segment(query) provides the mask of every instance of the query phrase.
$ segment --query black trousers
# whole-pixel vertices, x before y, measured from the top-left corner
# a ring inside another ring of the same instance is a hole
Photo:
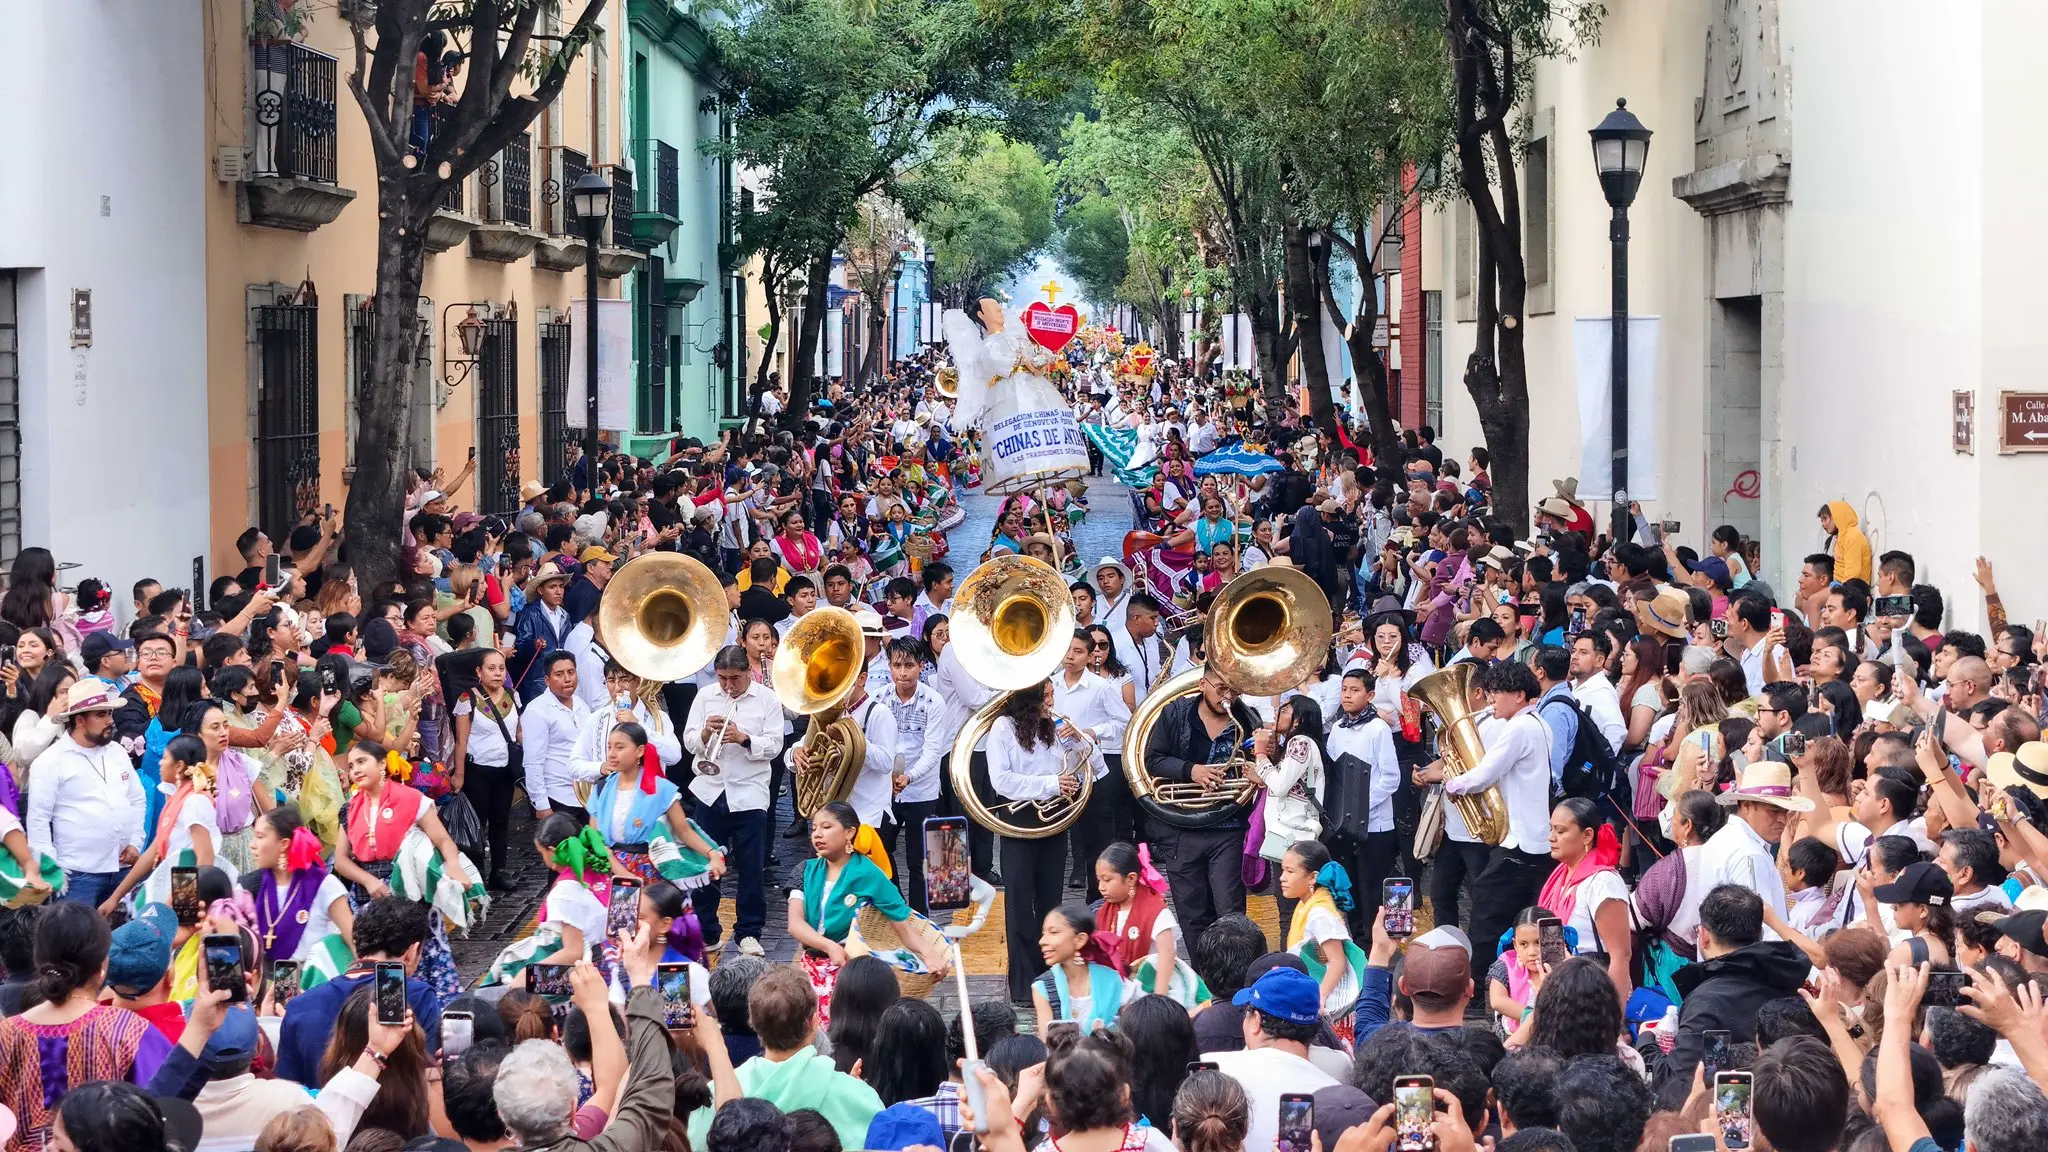
[[[1351,836],[1340,836],[1327,841],[1337,859],[1351,878],[1354,906],[1347,919],[1354,940],[1371,941],[1373,921],[1380,905],[1384,880],[1393,873],[1399,850],[1397,831],[1369,833],[1363,841]]]
[[[680,726],[687,721],[690,708],[699,689],[697,684],[684,681],[676,681],[662,685],[663,707],[680,740]],[[664,775],[683,792],[687,793],[696,776],[694,769],[695,758],[687,753],[677,764],[667,767]]]
[[[1429,863],[1428,894],[1435,922],[1439,924],[1460,924],[1460,889],[1477,901],[1477,880],[1487,867],[1491,849],[1484,843],[1452,840],[1446,837]],[[1493,954],[1490,948],[1483,948],[1475,936],[1474,942],[1475,962],[1477,953],[1484,951],[1489,955],[1489,968]]]
[[[1473,942],[1474,984],[1483,984],[1494,953],[1493,946],[1521,910],[1535,903],[1548,876],[1555,866],[1555,861],[1546,853],[1525,853],[1506,847],[1490,849],[1486,867],[1473,883],[1471,938]]]
[[[1237,821],[1205,829],[1178,829],[1153,820],[1148,824],[1154,864],[1168,881],[1175,912],[1184,939],[1192,943],[1223,914],[1243,914],[1245,907],[1242,861],[1246,826]]]
[[[1040,955],[1039,941],[1045,917],[1061,904],[1066,856],[1064,838],[1052,837],[1043,839],[1002,839],[1000,846],[1001,867],[1004,877],[1006,938],[1009,957],[1009,991],[1012,1001],[1029,1001],[1032,982],[1046,971]]]
[[[509,823],[514,791],[520,781],[508,766],[484,764],[471,760],[466,763],[462,791],[476,811],[485,831],[488,848],[490,875],[495,876],[503,874],[509,843]]]
[[[885,835],[885,842],[892,855],[896,854],[894,829],[901,828],[903,845],[899,859],[902,863],[901,871],[907,883],[905,897],[910,906],[921,914],[929,914],[925,877],[925,860],[923,830],[925,819],[939,815],[940,800],[909,802],[898,800],[893,804],[894,814],[891,832]]]
[[[995,851],[994,832],[969,816],[968,840],[972,873],[987,879],[994,875]],[[951,771],[942,771],[940,775],[942,788],[939,814],[962,816],[968,815],[954,790]],[[971,768],[977,773],[986,773],[986,753],[981,751],[972,753]],[[1035,935],[1031,954],[1036,955]]]

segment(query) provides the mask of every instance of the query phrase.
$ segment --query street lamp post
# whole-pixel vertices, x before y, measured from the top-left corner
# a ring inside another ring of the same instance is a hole
[[[1615,108],[1590,133],[1599,181],[1613,214],[1610,229],[1612,280],[1610,376],[1611,428],[1612,538],[1618,543],[1632,535],[1629,512],[1628,479],[1628,243],[1630,235],[1627,211],[1639,189],[1652,133],[1626,107],[1625,99],[1617,99]]]
[[[587,171],[570,189],[573,207],[583,226],[586,243],[586,428],[584,446],[586,488],[595,491],[599,450],[598,349],[599,322],[598,315],[599,274],[598,261],[603,229],[611,206],[612,187],[597,171]]]

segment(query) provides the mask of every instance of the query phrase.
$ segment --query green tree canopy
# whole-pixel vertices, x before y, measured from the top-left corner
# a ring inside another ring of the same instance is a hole
[[[1102,305],[1121,299],[1130,268],[1131,240],[1120,210],[1102,195],[1089,195],[1072,204],[1063,215],[1055,249],[1061,266],[1078,282],[1081,297],[1091,302]]]
[[[968,142],[957,152],[930,159],[905,181],[906,191],[937,260],[937,284],[956,304],[972,296],[991,292],[1047,245],[1053,233],[1053,181],[1051,171],[1035,148],[988,131]]]

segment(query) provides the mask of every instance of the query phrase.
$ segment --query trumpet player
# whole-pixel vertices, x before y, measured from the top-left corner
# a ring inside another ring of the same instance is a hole
[[[1479,940],[1498,940],[1521,908],[1534,904],[1554,862],[1549,856],[1550,730],[1531,706],[1542,693],[1534,672],[1521,663],[1510,661],[1488,667],[1478,678],[1493,708],[1493,721],[1480,729],[1486,753],[1465,773],[1447,779],[1441,759],[1415,771],[1413,780],[1421,786],[1442,782],[1447,795],[1475,794],[1498,784],[1506,803],[1509,831],[1501,844],[1488,850],[1484,870],[1469,880],[1472,897],[1471,938]],[[1474,981],[1483,981],[1491,960],[1473,956]],[[1446,812],[1447,840],[1455,808]]]
[[[1056,801],[1078,795],[1083,770],[1099,781],[1108,771],[1097,744],[1072,723],[1054,712],[1055,687],[1051,681],[1010,694],[988,734],[988,777],[991,788],[1008,802]],[[1009,958],[1009,989],[1012,1002],[1030,1003],[1032,982],[1044,971],[1037,942],[1046,916],[1061,904],[1067,852],[1063,837],[1040,839],[1002,838],[999,851],[1006,892],[1005,924]]]
[[[717,687],[697,694],[682,733],[683,748],[697,760],[690,791],[696,802],[695,820],[713,842],[725,845],[738,882],[734,933],[743,954],[760,955],[759,935],[765,926],[766,904],[763,883],[766,867],[770,766],[783,747],[783,707],[770,689],[756,682],[746,648],[728,644],[712,660]],[[691,893],[709,951],[720,947],[723,938],[718,916],[720,884],[712,883]]]

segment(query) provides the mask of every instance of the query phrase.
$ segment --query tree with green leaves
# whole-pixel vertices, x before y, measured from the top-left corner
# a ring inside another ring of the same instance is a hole
[[[1032,146],[987,131],[923,165],[905,184],[904,192],[916,203],[917,221],[936,257],[936,291],[952,307],[964,307],[979,296],[992,295],[1049,243],[1053,228],[1053,180],[1044,160]]]
[[[1090,194],[1069,205],[1061,219],[1054,250],[1061,267],[1076,281],[1079,297],[1100,310],[1121,299],[1131,265],[1131,237],[1117,206],[1102,195]]]
[[[559,94],[577,54],[591,41],[606,0],[356,0],[340,5],[353,33],[353,60],[346,84],[364,118],[376,172],[377,235],[376,276],[368,364],[356,396],[357,430],[346,508],[351,563],[363,587],[379,587],[397,577],[411,446],[406,428],[415,380],[413,365],[420,333],[416,310],[425,266],[428,222],[444,194],[514,141]],[[441,108],[431,140],[414,140],[415,62],[423,42],[433,32],[443,33],[468,55],[460,97]]]

